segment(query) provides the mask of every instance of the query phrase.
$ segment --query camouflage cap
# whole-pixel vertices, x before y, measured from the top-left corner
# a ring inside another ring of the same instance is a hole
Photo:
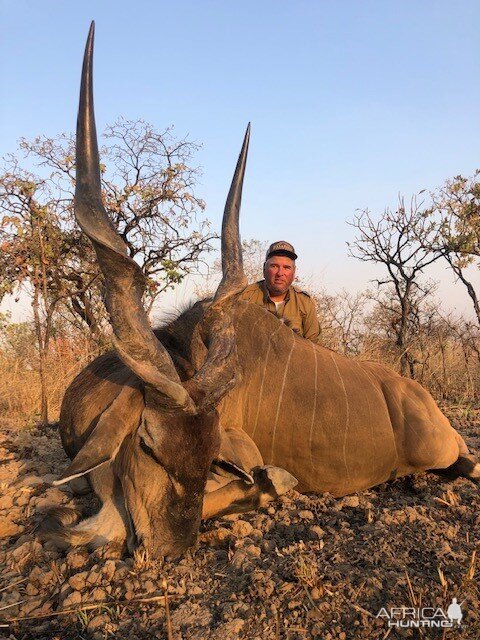
[[[276,241],[268,248],[265,259],[268,260],[271,256],[275,255],[279,255],[286,256],[292,259],[292,260],[296,260],[298,256],[295,252],[294,247],[289,243],[285,241]]]

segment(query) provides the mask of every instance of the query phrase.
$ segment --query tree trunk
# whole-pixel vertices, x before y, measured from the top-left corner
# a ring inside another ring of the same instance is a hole
[[[473,286],[465,277],[461,268],[454,264],[449,260],[448,261],[456,276],[458,277],[465,286],[470,297],[473,303],[474,309],[477,319],[479,326],[480,324],[480,302]]]
[[[441,358],[442,368],[442,389],[441,393],[444,400],[447,396],[448,382],[447,375],[446,362],[445,355],[446,357],[445,351],[446,347],[442,342],[440,345]]]
[[[92,310],[89,302],[84,295],[79,295],[77,296],[72,296],[71,300],[72,310],[82,321],[86,323],[93,338],[98,338],[99,329],[98,324]]]
[[[406,342],[408,321],[409,305],[406,296],[400,299],[401,311],[401,316],[399,326],[397,332],[397,338],[396,343],[400,350],[400,360],[401,376],[407,376],[409,366],[407,348]]]
[[[46,366],[46,357],[45,346],[42,331],[42,326],[40,314],[39,293],[38,279],[34,286],[34,292],[32,305],[33,309],[35,329],[36,333],[39,352],[39,372],[40,382],[41,414],[40,418],[41,424],[45,425],[48,424],[48,404],[47,387],[45,375]]]

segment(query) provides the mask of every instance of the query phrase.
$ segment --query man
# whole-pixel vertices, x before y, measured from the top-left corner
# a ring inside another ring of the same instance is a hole
[[[246,301],[263,306],[281,319],[287,321],[289,326],[297,333],[315,343],[319,342],[320,329],[314,302],[308,294],[292,285],[295,275],[297,254],[290,243],[283,241],[278,241],[269,246],[263,268],[264,280],[250,285],[241,293],[240,298]]]

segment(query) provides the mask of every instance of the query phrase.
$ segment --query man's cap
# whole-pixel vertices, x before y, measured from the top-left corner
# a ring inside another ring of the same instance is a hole
[[[275,241],[268,249],[266,255],[266,260],[268,260],[271,256],[276,255],[286,256],[292,259],[292,260],[296,260],[298,256],[295,252],[293,245],[285,241]]]

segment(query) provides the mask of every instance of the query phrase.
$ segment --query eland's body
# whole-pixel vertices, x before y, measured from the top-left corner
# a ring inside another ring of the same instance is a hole
[[[382,364],[351,359],[301,337],[267,311],[256,305],[238,301],[232,313],[238,356],[237,383],[218,406],[222,441],[229,450],[230,461],[248,473],[260,463],[282,467],[298,479],[298,490],[309,492],[328,492],[340,496],[377,485],[390,479],[427,470],[440,470],[450,468],[461,455],[469,455],[462,437],[454,430],[429,393],[415,381],[402,377]],[[101,357],[82,373],[65,396],[62,424],[62,436],[66,450],[73,458],[83,445],[98,417],[122,391],[125,395],[121,413],[129,415],[133,424],[138,423],[144,407],[140,382],[113,353]],[[196,324],[202,321],[200,302],[176,322],[174,339],[170,338],[170,349],[174,360],[188,362]],[[230,449],[228,440],[238,439],[237,431],[242,433],[242,443],[251,439],[255,445],[252,449],[237,451]],[[167,342],[159,329],[157,336]]]
[[[266,311],[254,305],[239,309],[236,331],[241,371],[240,381],[222,402],[219,408],[222,426],[245,430],[259,448],[265,463],[284,467],[298,479],[300,491],[329,492],[338,496],[368,488],[393,478],[430,469],[444,469],[455,463],[461,453],[466,454],[467,448],[459,434],[454,430],[429,393],[413,380],[403,378],[387,367],[381,364],[350,359],[300,337]]]

